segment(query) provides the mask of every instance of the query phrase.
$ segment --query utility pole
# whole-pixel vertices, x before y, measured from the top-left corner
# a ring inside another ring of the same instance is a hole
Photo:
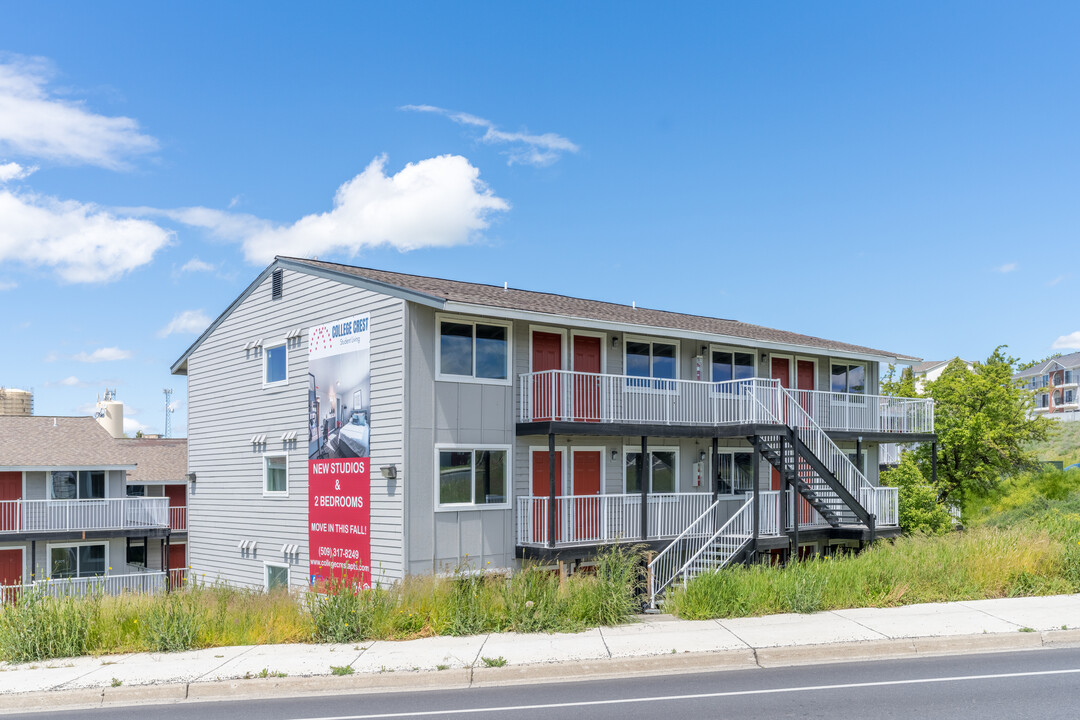
[[[167,438],[171,436],[171,417],[173,410],[171,403],[171,398],[174,390],[166,388],[163,391],[165,398],[165,405],[164,410],[165,414],[164,437]]]

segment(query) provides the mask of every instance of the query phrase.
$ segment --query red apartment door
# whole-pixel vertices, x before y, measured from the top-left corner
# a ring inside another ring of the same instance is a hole
[[[19,529],[19,506],[15,501],[22,499],[22,472],[0,472],[0,511],[0,530],[7,531],[14,531]]]
[[[815,388],[815,365],[813,361],[805,360],[796,360],[796,386],[799,391],[813,391]],[[814,396],[812,392],[798,392],[799,405],[812,417],[814,417]]]
[[[186,531],[186,486],[182,485],[165,485],[164,492],[169,501],[170,517],[170,525],[171,529],[181,531]],[[182,510],[174,510],[174,508],[185,508]]]
[[[17,548],[0,550],[0,586],[15,586],[8,590],[4,590],[0,602],[13,602],[18,598],[19,588],[22,583],[23,563],[23,551]]]
[[[602,500],[601,495],[602,451],[574,451],[572,455],[572,472],[574,500],[574,521],[575,537],[576,541],[599,539],[600,535],[601,511]]]
[[[550,492],[549,465],[549,453],[545,450],[532,452],[532,497],[548,499]],[[548,500],[533,501],[532,515],[533,535],[532,542],[543,542],[547,536],[548,524],[548,516],[546,510]],[[555,508],[556,540],[560,538],[561,518],[558,499],[562,494],[562,451],[555,451],[555,495],[557,499]]]
[[[790,388],[790,360],[786,358],[771,357],[771,378],[779,381],[780,385],[785,388]],[[774,490],[779,490],[781,485],[781,479],[779,471],[775,467],[772,469],[771,482],[771,488]],[[784,403],[781,403],[781,412],[784,413]]]
[[[534,379],[533,393],[533,419],[538,421],[562,419],[559,411],[561,396],[561,379],[557,372]],[[532,337],[532,372],[539,372],[562,369],[562,336],[557,333],[534,331]]]
[[[573,341],[574,399],[574,421],[597,422],[601,419],[601,379],[575,374],[580,373],[601,374],[601,341],[600,337],[582,336],[574,336]]]
[[[186,548],[186,544],[172,543],[169,546],[168,557],[169,577],[170,587],[177,588],[182,586],[184,577],[184,571],[187,567]]]

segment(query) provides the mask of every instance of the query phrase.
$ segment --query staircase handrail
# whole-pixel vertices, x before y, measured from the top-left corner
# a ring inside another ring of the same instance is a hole
[[[675,576],[682,574],[685,580],[688,571],[698,559],[704,551],[713,545],[715,541],[729,531],[729,527],[736,524],[745,522],[744,514],[752,514],[753,497],[749,497],[743,505],[709,539],[696,553],[685,562]],[[731,555],[736,553],[751,540],[753,536],[751,530]]]
[[[708,530],[698,530],[698,526],[708,519],[712,520],[721,500],[715,500],[694,522],[689,525],[659,553],[652,560],[648,566],[649,590],[651,603],[655,604],[655,599],[673,580],[681,572],[682,567],[670,573],[669,577],[657,588],[654,580],[664,564],[674,566],[673,556],[676,548],[683,542],[689,544],[691,539],[701,539],[710,538]],[[707,546],[708,540],[706,540],[706,544],[701,547]]]

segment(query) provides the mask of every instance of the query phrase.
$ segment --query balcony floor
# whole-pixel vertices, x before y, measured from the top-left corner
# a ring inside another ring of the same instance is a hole
[[[186,536],[186,531],[171,531],[168,527],[159,527],[90,530],[52,530],[5,532],[0,532],[0,542],[21,542],[38,540],[61,541],[94,540],[126,537],[137,538],[163,538],[168,535],[177,536]]]
[[[669,545],[674,537],[643,540],[637,539],[629,539],[612,542],[594,543],[560,544],[553,548],[535,545],[517,545],[516,554],[517,559],[544,561],[570,561],[587,559],[595,556],[602,549],[616,545],[627,546],[638,546],[646,551],[659,552]],[[866,527],[859,525],[846,525],[835,528],[830,526],[812,525],[800,525],[799,534],[799,542],[815,542],[823,540],[851,540],[868,543],[871,535]],[[792,532],[786,534],[774,535],[763,535],[759,537],[759,550],[766,551],[789,547]],[[879,540],[898,537],[901,533],[900,528],[895,526],[877,528],[875,538]]]
[[[689,424],[627,423],[549,421],[516,423],[516,436],[572,435],[632,437],[636,436],[682,438],[719,438],[777,434],[785,426],[770,424],[697,425]],[[865,442],[891,443],[934,442],[938,437],[932,433],[913,433],[825,430],[826,434],[834,440],[854,441],[861,438]]]

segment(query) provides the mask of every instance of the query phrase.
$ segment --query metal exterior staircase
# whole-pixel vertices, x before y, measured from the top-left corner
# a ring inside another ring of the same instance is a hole
[[[761,435],[750,438],[766,461],[783,473],[800,495],[830,526],[865,525],[873,534],[877,517],[867,510],[863,501],[880,508],[884,499],[877,497],[879,491],[835,444],[800,404],[793,393],[777,384],[776,393],[749,386],[744,392],[760,414],[784,430],[774,435]],[[654,607],[660,594],[677,581],[685,582],[695,576],[723,567],[744,556],[753,540],[753,499],[751,495],[733,516],[721,525],[717,516],[719,503],[715,503],[649,563],[649,603]],[[792,523],[801,522],[799,504],[795,502],[795,517],[788,520]],[[788,528],[777,528],[778,533]]]

